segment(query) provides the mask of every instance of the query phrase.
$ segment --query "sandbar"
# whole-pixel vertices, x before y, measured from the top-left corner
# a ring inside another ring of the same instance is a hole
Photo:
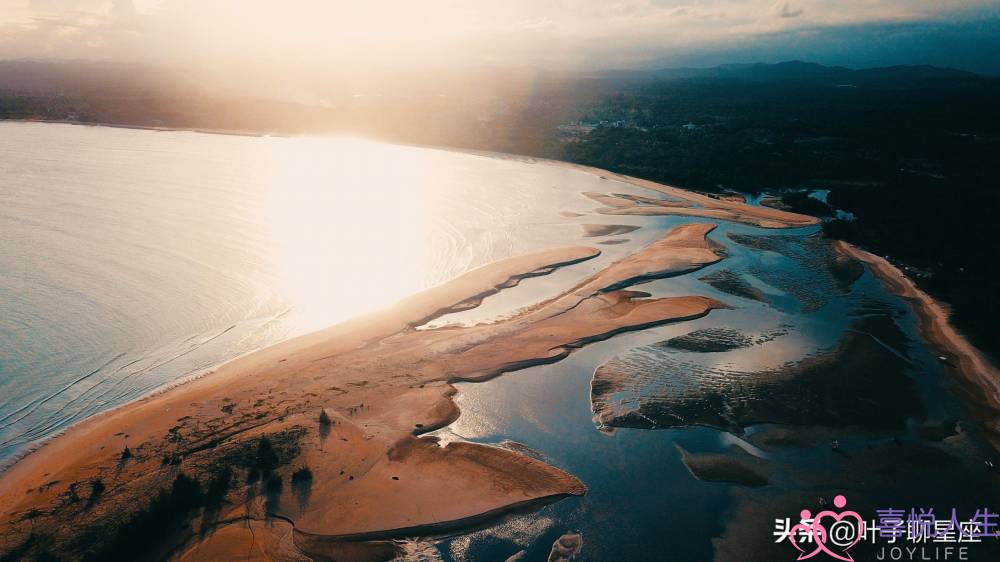
[[[923,291],[899,269],[883,258],[843,241],[835,241],[833,245],[837,251],[867,264],[874,276],[880,280],[886,290],[908,301],[918,317],[920,331],[924,338],[942,353],[949,364],[954,366],[953,370],[971,387],[971,391],[965,393],[974,405],[986,427],[987,434],[994,448],[1000,451],[1000,370],[993,366],[989,359],[954,328],[949,321],[950,313],[948,308]]]
[[[581,246],[540,251],[490,264],[375,313],[275,345],[226,363],[202,378],[86,420],[24,458],[0,476],[0,523],[9,549],[25,543],[36,529],[57,529],[39,546],[62,558],[80,557],[80,541],[99,554],[123,542],[120,531],[155,495],[191,478],[205,490],[224,480],[219,505],[200,511],[160,548],[182,549],[184,561],[213,560],[253,543],[261,521],[275,521],[255,552],[263,560],[278,551],[323,559],[348,549],[356,559],[387,559],[396,553],[389,539],[455,531],[518,510],[586,492],[585,484],[569,473],[510,448],[460,442],[441,446],[435,438],[421,435],[457,418],[453,382],[485,379],[533,365],[557,361],[585,345],[631,330],[700,317],[726,305],[702,296],[655,298],[626,287],[652,279],[688,272],[723,258],[722,252],[707,237],[714,224],[693,224],[675,228],[659,241],[603,269],[557,297],[541,302],[513,317],[492,324],[419,330],[415,328],[447,312],[477,306],[484,298],[528,278],[598,256],[599,250]]]
[[[630,225],[598,224],[580,224],[584,232],[584,237],[597,237],[618,235],[630,233],[641,228],[640,226]]]

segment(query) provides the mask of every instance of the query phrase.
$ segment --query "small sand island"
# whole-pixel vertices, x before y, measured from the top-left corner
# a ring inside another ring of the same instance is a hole
[[[820,219],[775,208],[754,206],[724,198],[717,198],[633,177],[599,171],[616,180],[652,190],[666,196],[666,199],[615,193],[586,192],[584,195],[603,205],[597,212],[608,215],[634,215],[647,216],[670,215],[705,217],[742,223],[765,228],[787,228],[808,226],[818,224]],[[590,168],[579,167],[591,171],[596,171]]]
[[[639,226],[629,225],[599,224],[580,224],[584,232],[584,237],[590,238],[594,237],[615,236],[629,233],[639,229]]]
[[[544,250],[493,263],[408,298],[385,310],[269,347],[224,364],[202,378],[82,422],[13,465],[1,477],[0,518],[7,554],[92,560],[133,559],[171,554],[184,561],[263,560],[388,560],[399,553],[395,539],[444,533],[473,527],[512,511],[529,509],[588,491],[577,477],[513,448],[454,441],[443,446],[429,433],[457,419],[454,382],[484,380],[527,367],[559,361],[583,346],[629,331],[702,317],[728,304],[699,294],[656,299],[632,287],[647,281],[695,272],[726,257],[722,247],[708,238],[716,223],[692,223],[673,228],[657,241],[605,267],[577,284],[508,318],[486,324],[417,329],[444,315],[477,307],[487,297],[515,286],[522,280],[593,259],[602,252],[588,245]],[[657,191],[670,199],[591,193],[603,214],[679,214],[774,228],[792,228],[815,224],[815,218],[692,193],[630,177],[622,180]],[[701,456],[687,456],[693,473],[711,473],[709,480],[766,482],[755,472],[734,468],[713,472]],[[553,547],[553,559],[568,559],[582,544],[578,535],[565,535]],[[636,229],[631,225],[583,225],[586,236],[620,235]],[[881,266],[850,247],[844,251],[871,263],[882,276]],[[949,332],[932,322],[927,329],[949,341]]]

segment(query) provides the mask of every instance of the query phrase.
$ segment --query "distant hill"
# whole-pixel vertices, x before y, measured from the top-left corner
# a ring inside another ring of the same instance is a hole
[[[176,73],[170,73],[161,68],[149,65],[109,62],[53,60],[0,60],[0,90],[10,90],[24,92],[87,92],[120,88],[132,88],[142,85],[148,87],[152,85],[162,86],[177,81]]]
[[[774,64],[759,63],[743,64],[729,64],[706,68],[667,68],[651,71],[645,74],[645,79],[660,80],[724,79],[758,82],[775,82],[817,85],[868,87],[906,87],[953,82],[964,83],[983,79],[979,75],[970,72],[926,65],[900,66],[855,70],[837,66],[826,66],[815,63],[799,61],[790,61]]]
[[[561,83],[579,90],[593,89],[597,83],[613,86],[654,82],[713,80],[745,81],[761,84],[882,88],[911,88],[929,86],[961,86],[998,79],[960,70],[923,65],[897,66],[857,70],[802,61],[772,63],[728,64],[705,68],[665,68],[653,70],[609,70],[579,73],[544,72],[537,69],[523,70],[482,68],[475,71],[445,72],[406,75],[405,86],[408,92],[416,88],[439,90],[469,89],[472,85],[485,83],[495,90],[502,90],[510,84]],[[249,93],[255,97],[286,99],[289,89],[328,92],[340,89],[343,84],[338,77],[316,72],[299,87],[275,88],[270,83],[242,82],[224,87],[202,71],[130,63],[69,60],[0,60],[0,91],[96,95],[100,92],[157,92],[185,96],[196,92],[242,97]],[[376,82],[376,86],[392,89],[391,85]],[[577,83],[590,80],[589,84]]]

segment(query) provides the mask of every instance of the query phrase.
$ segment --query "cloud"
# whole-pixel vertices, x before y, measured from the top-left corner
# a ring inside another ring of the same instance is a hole
[[[775,15],[781,18],[795,18],[803,14],[803,9],[792,9],[788,0],[777,0],[772,6],[770,12]]]
[[[940,21],[907,21],[849,24],[832,26],[814,25],[756,35],[752,41],[740,40],[700,46],[697,50],[676,51],[651,63],[649,67],[691,66],[708,66],[736,62],[778,62],[796,59],[852,68],[863,68],[909,64],[928,64],[996,75],[1000,73],[1000,13],[983,19]]]
[[[132,0],[114,0],[110,13],[115,17],[121,19],[129,19],[135,17],[136,13],[136,9]]]
[[[933,0],[721,0],[501,0],[470,2],[463,0],[372,0],[366,3],[349,0],[211,0],[0,0],[6,6],[0,13],[0,58],[49,57],[134,60],[209,66],[241,61],[252,65],[263,61],[274,66],[293,63],[328,67],[378,65],[384,66],[500,64],[576,68],[640,68],[668,58],[678,64],[696,64],[716,52],[743,60],[767,47],[768,58],[807,58],[813,50],[806,36],[830,29],[825,38],[853,26],[981,21],[995,33],[1000,15],[997,0],[967,0],[960,5]],[[839,40],[861,55],[865,47],[844,34]],[[912,49],[896,51],[901,57],[918,51]],[[990,53],[981,50],[976,56],[986,58]]]

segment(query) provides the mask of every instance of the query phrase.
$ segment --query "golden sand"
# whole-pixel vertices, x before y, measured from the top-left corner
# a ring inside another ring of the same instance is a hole
[[[485,325],[416,330],[418,326],[445,313],[477,306],[482,299],[523,279],[592,258],[600,252],[584,246],[541,251],[491,264],[411,297],[386,310],[260,350],[225,364],[206,377],[84,421],[17,463],[0,478],[0,522],[9,545],[22,542],[37,525],[57,530],[50,546],[59,554],[83,531],[126,519],[182,472],[205,483],[225,465],[235,469],[235,479],[216,520],[191,523],[219,530],[201,540],[193,532],[176,540],[186,560],[219,560],[253,551],[258,559],[303,556],[329,556],[349,550],[360,559],[390,557],[393,547],[383,539],[440,532],[471,525],[513,509],[586,492],[583,483],[570,474],[513,450],[470,443],[439,445],[435,439],[418,435],[451,422],[458,414],[451,381],[484,379],[528,366],[556,361],[582,346],[627,331],[702,316],[724,304],[701,296],[658,298],[624,288],[646,280],[689,272],[723,258],[717,246],[705,238],[715,225],[691,224],[675,228],[659,241],[593,275],[575,287],[509,319]],[[264,437],[292,453],[267,477],[284,483],[268,495],[238,460]],[[97,501],[66,501],[72,489],[83,490],[95,478],[107,486]],[[293,474],[306,466],[310,473],[307,490],[293,484]],[[260,521],[273,517],[283,522],[256,539]],[[132,457],[121,458],[126,442]]]

